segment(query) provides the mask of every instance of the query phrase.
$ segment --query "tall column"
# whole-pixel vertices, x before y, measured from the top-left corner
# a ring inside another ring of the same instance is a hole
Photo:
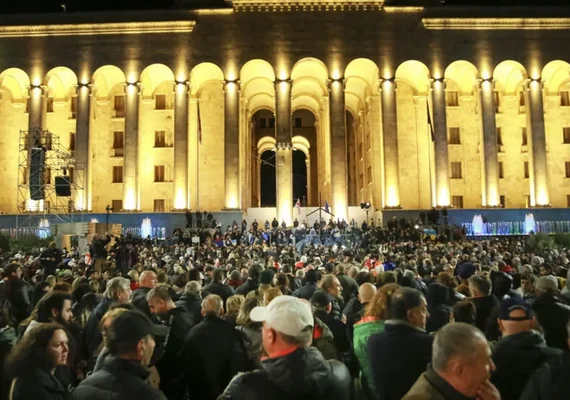
[[[450,200],[449,164],[448,149],[446,113],[445,83],[441,80],[434,80],[432,84],[432,96],[434,124],[435,171],[436,197],[436,204],[439,206],[450,206]]]
[[[345,80],[331,80],[329,88],[330,90],[330,129],[331,161],[331,174],[332,202],[333,212],[337,218],[348,220],[347,172],[347,152],[346,129],[345,92]]]
[[[29,89],[29,107],[28,112],[29,116],[28,121],[28,129],[30,133],[36,128],[43,129],[43,124],[44,99],[44,86],[31,86]]]
[[[225,209],[236,209],[240,208],[241,200],[239,193],[239,112],[240,105],[239,92],[239,83],[235,81],[224,81],[225,107],[224,121],[225,133],[224,140],[225,190]]]
[[[189,88],[187,82],[176,82],[174,90],[174,101],[175,105],[174,112],[174,184],[173,189],[174,209],[180,210],[189,208],[188,201],[188,96]]]
[[[279,80],[275,82],[276,104],[276,207],[277,218],[279,222],[285,221],[288,225],[292,225],[293,191],[292,147],[291,104],[291,96],[292,80]]]
[[[90,190],[90,167],[89,158],[90,150],[89,146],[91,89],[90,85],[81,84],[77,86],[77,103],[76,126],[76,140],[75,157],[78,164],[76,174],[77,184],[81,187],[75,201],[78,208],[82,210],[90,210],[91,201]]]
[[[138,84],[134,84],[128,83],[125,88],[126,97],[125,102],[125,132],[123,178],[123,210],[140,210],[138,172],[138,140],[139,100],[140,88]]]
[[[527,88],[526,98],[527,110],[527,126],[530,131],[530,139],[531,151],[530,155],[531,175],[531,204],[538,206],[546,206],[550,204],[549,195],[546,146],[543,103],[542,90],[542,82],[539,80],[529,80]]]
[[[396,105],[396,92],[395,81],[387,79],[382,81],[381,88],[382,119],[383,135],[384,173],[384,181],[385,185],[384,194],[384,207],[389,208],[397,208],[401,207],[400,200],[399,169],[398,148],[397,114]]]
[[[483,141],[484,176],[483,197],[483,206],[492,207],[496,207],[500,205],[499,188],[498,158],[498,151],[494,100],[493,83],[491,80],[483,80],[480,85]]]

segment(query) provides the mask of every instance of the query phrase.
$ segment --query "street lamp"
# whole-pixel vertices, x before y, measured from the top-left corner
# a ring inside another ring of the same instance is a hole
[[[109,232],[109,220],[110,212],[112,212],[114,208],[108,205],[106,207],[106,231]]]
[[[362,209],[366,211],[366,222],[368,225],[369,221],[369,216],[368,218],[370,207],[371,209],[371,203],[369,202],[362,202],[360,205]]]

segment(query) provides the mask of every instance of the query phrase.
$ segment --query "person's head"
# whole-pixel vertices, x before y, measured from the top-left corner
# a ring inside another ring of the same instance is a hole
[[[432,361],[432,367],[443,379],[457,391],[469,398],[476,398],[478,390],[490,377],[495,368],[494,364],[491,358],[491,351],[484,334],[472,325],[461,323],[453,323],[445,326],[436,333],[433,344]]]
[[[139,283],[140,287],[142,287],[152,289],[156,286],[157,281],[157,277],[156,273],[150,270],[146,270],[141,273],[139,279]]]
[[[460,322],[475,325],[476,319],[476,308],[474,304],[469,300],[463,300],[456,303],[453,308],[451,315],[451,320],[454,322]]]
[[[534,274],[526,272],[524,272],[521,276],[521,288],[523,291],[523,293],[529,293],[534,292],[534,287],[536,280],[536,278]]]
[[[214,271],[212,273],[212,280],[215,282],[220,283],[223,281],[224,277],[224,275],[223,270],[219,269],[214,269]]]
[[[539,269],[540,276],[547,276],[552,274],[552,270],[551,266],[546,264],[542,264]]]
[[[541,276],[536,280],[535,285],[535,292],[537,296],[552,295],[556,293],[558,289],[558,286],[556,278],[552,276]]]
[[[151,313],[157,315],[165,315],[173,309],[175,305],[169,293],[168,289],[164,286],[157,286],[153,289],[152,289],[147,293],[146,298]]]
[[[242,305],[246,298],[242,295],[233,295],[228,298],[226,302],[226,314],[230,314],[237,315],[239,312]]]
[[[72,286],[70,283],[66,282],[59,282],[61,283],[56,283],[52,289],[54,291],[64,292],[67,293],[71,294],[72,292]]]
[[[37,310],[36,321],[41,323],[54,322],[66,326],[70,321],[73,316],[72,309],[72,298],[70,294],[58,291],[51,291],[40,300],[37,306]]]
[[[275,277],[276,285],[279,287],[287,287],[289,283],[288,278],[286,274],[282,272],[280,272],[275,275]]]
[[[322,291],[316,291],[311,298],[310,302],[315,312],[319,311],[323,311],[328,314],[332,309],[332,305],[330,297],[328,294]]]
[[[127,275],[133,283],[134,282],[139,282],[140,278],[140,276],[137,270],[133,269],[127,273]]]
[[[117,315],[113,318],[107,331],[107,346],[111,355],[138,363],[145,367],[149,365],[155,346],[154,335],[159,335],[158,326],[154,326],[148,317],[139,311],[132,310],[128,310]]]
[[[328,293],[338,299],[341,295],[342,288],[341,284],[339,280],[335,275],[329,274],[330,275],[325,275],[321,281],[321,285],[322,289]]]
[[[240,272],[237,270],[233,270],[230,274],[229,279],[230,277],[230,280],[237,282],[241,281],[242,279]]]
[[[39,369],[52,374],[56,367],[66,365],[69,351],[68,338],[66,332],[60,325],[53,323],[44,323],[36,326],[26,335],[22,339],[12,350],[8,356],[6,363],[6,371],[8,376],[13,379],[18,377],[32,370]]]
[[[499,308],[498,324],[503,336],[504,337],[523,332],[532,331],[536,325],[536,321],[533,315],[531,306],[524,300],[513,297],[502,301]]]
[[[106,312],[101,319],[100,326],[104,345],[107,346],[107,332],[110,326],[112,321],[116,316],[128,311],[128,309],[118,307],[120,308],[115,308]]]
[[[262,271],[262,267],[258,264],[254,264],[250,266],[247,272],[248,278],[249,279],[256,281],[259,279],[260,272]]]
[[[393,293],[390,308],[390,315],[392,319],[409,322],[408,323],[422,329],[425,329],[427,320],[429,316],[426,299],[422,293],[418,290],[410,288],[401,287]]]
[[[491,280],[487,277],[480,275],[475,275],[470,277],[468,281],[470,293],[473,298],[485,297],[491,295],[492,287]]]
[[[257,296],[253,296],[251,297],[247,297],[242,304],[239,311],[236,321],[237,325],[243,325],[243,326],[251,324],[250,314],[252,310],[256,307],[261,306],[261,304]]]
[[[23,271],[23,270],[20,264],[15,263],[11,263],[6,267],[4,271],[4,275],[11,279],[14,278],[21,278]]]
[[[202,307],[201,312],[204,317],[220,317],[223,313],[223,301],[220,296],[216,295],[207,295],[202,301]]]
[[[196,281],[190,281],[185,285],[184,292],[186,295],[195,296],[200,296],[201,294],[201,286],[200,282]]]
[[[367,282],[362,284],[359,288],[358,295],[358,300],[359,300],[361,304],[366,304],[371,301],[374,297],[376,293],[377,289],[372,283]]]
[[[364,317],[373,317],[377,318],[381,320],[387,320],[391,318],[390,311],[392,296],[397,289],[399,288],[397,284],[392,283],[384,285],[379,289],[378,289],[373,298],[367,305],[365,309]]]
[[[305,272],[305,281],[308,282],[313,283],[317,283],[319,280],[319,272],[315,270],[309,270]]]
[[[258,322],[263,322],[262,335],[263,346],[269,357],[274,356],[283,351],[294,348],[306,347],[311,345],[314,323],[314,319],[309,305],[301,300],[291,296],[280,296],[275,299],[266,307],[255,307],[251,313],[251,320]]]
[[[269,303],[277,297],[283,295],[281,291],[278,287],[274,287],[274,288],[267,289],[263,294],[263,305],[267,306]]]
[[[129,303],[131,294],[130,282],[128,279],[120,277],[115,277],[108,281],[104,296],[109,299],[121,303]]]

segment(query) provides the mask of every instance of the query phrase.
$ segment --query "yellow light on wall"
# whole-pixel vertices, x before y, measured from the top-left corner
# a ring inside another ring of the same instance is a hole
[[[231,209],[236,209],[238,208],[238,204],[237,197],[235,194],[230,194],[229,197],[228,203],[228,207]]]
[[[123,209],[126,210],[136,210],[137,208],[137,201],[135,193],[135,190],[132,188],[128,188],[127,191],[126,197],[123,205]]]
[[[178,188],[180,189],[177,189],[175,198],[174,203],[174,208],[180,210],[185,209],[187,208],[186,199],[184,194],[184,190],[182,188]]]
[[[342,219],[346,220],[348,219],[346,202],[341,200],[335,201],[332,212],[333,211],[337,219]]]
[[[536,205],[541,206],[548,206],[549,204],[549,199],[547,191],[545,188],[539,188],[537,194]]]
[[[447,187],[440,187],[438,193],[437,205],[442,207],[445,206],[449,206],[450,204],[450,197],[449,188]]]
[[[400,206],[399,201],[397,188],[390,186],[387,191],[386,202],[386,206],[391,208],[398,207]]]

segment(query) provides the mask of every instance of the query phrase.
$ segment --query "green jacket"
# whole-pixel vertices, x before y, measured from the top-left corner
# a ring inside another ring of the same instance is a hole
[[[379,333],[384,331],[384,321],[373,317],[364,317],[354,325],[353,341],[354,351],[360,365],[361,374],[361,385],[367,384],[368,387],[373,394],[376,395],[369,358],[368,348],[367,343],[369,338],[374,334]],[[363,377],[366,383],[362,382]]]

